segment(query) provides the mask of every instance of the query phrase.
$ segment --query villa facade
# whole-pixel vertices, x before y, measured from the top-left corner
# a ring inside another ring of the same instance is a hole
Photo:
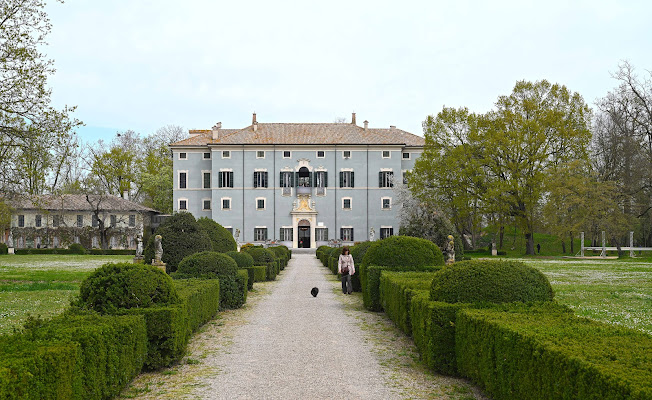
[[[290,247],[316,247],[334,239],[347,243],[376,239],[397,234],[399,226],[398,211],[401,205],[397,203],[394,182],[403,179],[423,150],[424,138],[393,127],[386,129],[371,129],[366,120],[362,127],[357,125],[353,114],[351,123],[258,123],[254,113],[251,125],[242,129],[222,129],[220,122],[210,130],[191,130],[189,139],[172,144],[174,177],[174,212],[187,211],[197,218],[210,217],[233,232],[240,243],[262,243],[275,239]]]

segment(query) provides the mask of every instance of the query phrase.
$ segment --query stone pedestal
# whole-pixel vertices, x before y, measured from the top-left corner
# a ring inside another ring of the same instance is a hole
[[[497,256],[497,251],[496,244],[494,243],[492,243],[491,255],[493,256]]]
[[[153,259],[152,262],[152,266],[156,267],[160,269],[164,272],[166,272],[166,264],[159,260]]]
[[[15,254],[15,249],[13,247],[9,247],[8,250],[8,254]]]
[[[137,256],[133,258],[133,263],[136,264],[142,264],[144,262],[144,258],[141,256]]]

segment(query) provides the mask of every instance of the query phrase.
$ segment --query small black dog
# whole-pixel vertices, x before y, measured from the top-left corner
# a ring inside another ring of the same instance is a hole
[[[318,293],[319,293],[319,289],[316,287],[314,287],[312,288],[310,293],[311,293],[313,297],[317,297]]]

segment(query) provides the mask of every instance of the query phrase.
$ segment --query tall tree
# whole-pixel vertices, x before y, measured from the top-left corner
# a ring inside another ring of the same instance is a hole
[[[74,107],[56,110],[50,106],[51,89],[47,88],[47,79],[54,71],[52,60],[47,60],[41,50],[45,45],[45,38],[51,29],[50,21],[44,10],[45,1],[37,0],[5,0],[0,5],[0,166],[0,189],[6,192],[17,191],[22,177],[17,164],[23,156],[27,156],[31,145],[38,139],[62,138],[69,134],[73,128],[81,124],[78,120],[70,118],[69,113],[73,111]]]

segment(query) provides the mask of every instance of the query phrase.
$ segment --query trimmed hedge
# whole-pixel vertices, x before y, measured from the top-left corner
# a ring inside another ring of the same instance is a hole
[[[238,265],[234,259],[225,254],[211,251],[203,251],[205,252],[196,253],[186,257],[179,263],[177,271],[171,275],[174,277],[190,277],[211,279],[226,276],[234,276],[238,269]]]
[[[265,265],[269,262],[274,262],[277,258],[274,252],[268,249],[260,247],[249,247],[244,250],[247,254],[251,255],[254,261],[254,265]]]
[[[144,319],[138,316],[101,316],[97,314],[76,315],[67,313],[39,325],[28,329],[21,334],[0,337],[0,399],[39,399],[46,398],[101,399],[111,398],[119,393],[122,388],[141,371],[148,347]]]
[[[470,303],[479,302],[506,303],[519,301],[527,303],[536,302],[553,301],[553,290],[548,280],[542,272],[521,262],[504,260],[470,260],[456,263],[441,270],[432,282],[431,297],[432,301],[441,301],[449,303]]]
[[[203,217],[198,219],[197,218],[197,223],[204,232],[206,232],[211,241],[212,247],[212,251],[224,253],[232,251],[237,251],[237,244],[232,234],[225,228],[211,218]]]
[[[457,361],[460,371],[482,386],[494,399],[541,399],[548,398],[581,399],[652,399],[652,337],[642,332],[574,316],[567,308],[551,303],[530,307],[520,304],[488,309],[466,309],[459,312],[457,318],[456,341]]]
[[[288,248],[284,246],[274,246],[267,248],[270,250],[275,254],[276,258],[280,260],[281,262],[280,266],[280,270],[282,270],[286,267],[288,263],[290,258],[290,254]]]
[[[241,307],[245,303],[246,303],[248,291],[248,270],[242,269],[237,271],[236,280],[237,285],[238,289],[237,295],[234,295],[234,299],[233,304],[238,304],[237,308]]]
[[[135,257],[135,250],[129,249],[91,249],[87,252],[92,255],[134,255]]]
[[[8,254],[8,246],[6,244],[2,243],[0,243],[0,255],[4,255]]]
[[[466,303],[458,303],[454,304],[430,301],[429,290],[416,292],[412,297],[410,305],[410,319],[413,339],[421,355],[421,358],[428,367],[438,372],[448,375],[458,376],[455,345],[455,336],[456,316],[458,311],[472,306]]]
[[[22,249],[15,249],[15,254],[20,255],[30,255],[35,254],[47,255],[54,254],[80,254],[103,255],[135,255],[135,250],[127,249],[108,249],[104,250],[100,249],[91,249],[82,253],[77,250],[72,251],[66,248],[24,248]]]
[[[380,277],[379,293],[380,303],[385,312],[406,335],[411,336],[412,332],[410,313],[412,297],[418,293],[429,290],[435,273],[431,272],[399,272],[383,271]]]
[[[251,267],[255,264],[252,256],[246,252],[229,251],[229,252],[224,253],[235,260],[239,269],[243,269]]]
[[[201,326],[212,319],[218,313],[220,302],[220,283],[218,279],[185,279],[183,280],[175,280],[174,283],[181,302],[185,307],[187,317],[187,324],[189,332],[194,332]]]
[[[361,242],[355,245],[350,248],[350,254],[352,255],[354,262],[354,266],[356,266],[356,271],[351,279],[353,291],[360,292],[362,291],[360,276],[360,270],[359,266],[361,265],[365,255],[367,251],[371,246],[375,242],[368,241],[364,241],[366,242]]]
[[[209,236],[200,226],[195,219],[193,215],[187,212],[181,212],[168,217],[159,227],[156,231],[155,235],[151,235],[144,250],[144,257],[145,263],[150,263],[155,255],[154,243],[156,235],[162,235],[162,241],[161,242],[163,250],[162,261],[167,264],[166,267],[168,273],[176,271],[178,264],[186,257],[193,254],[204,251],[211,251],[213,248],[213,244]]]
[[[367,250],[362,261],[361,265],[402,266],[429,266],[444,265],[444,260],[443,255],[438,246],[428,240],[409,236],[390,236],[390,237],[374,242]]]
[[[368,266],[363,264],[360,268],[360,274],[362,286],[363,298],[363,302],[366,308],[373,311],[382,311],[382,306],[380,302],[380,279],[382,271],[393,271],[404,272],[408,271],[423,272],[437,272],[443,267],[439,266]]]
[[[251,277],[253,273],[253,282],[262,282],[266,281],[267,273],[267,266],[252,266],[245,269],[250,270],[254,272],[250,272],[250,277]]]
[[[69,254],[76,254],[83,255],[87,254],[87,253],[86,249],[80,244],[78,243],[74,243],[69,246],[68,251]]]
[[[323,246],[319,246],[316,250],[316,256],[320,261],[323,265],[324,263],[324,259],[323,261],[324,253],[330,249],[330,247],[325,245],[321,245]]]
[[[333,274],[337,274],[338,272],[338,263],[339,257],[342,253],[342,248],[335,247],[329,252],[328,257],[328,262],[327,266]]]
[[[108,263],[97,269],[83,281],[80,287],[80,297],[77,304],[83,308],[96,311],[105,314],[114,314],[120,309],[135,308],[144,308],[156,305],[167,305],[178,302],[178,297],[171,278],[158,268],[147,265],[127,263]]]

